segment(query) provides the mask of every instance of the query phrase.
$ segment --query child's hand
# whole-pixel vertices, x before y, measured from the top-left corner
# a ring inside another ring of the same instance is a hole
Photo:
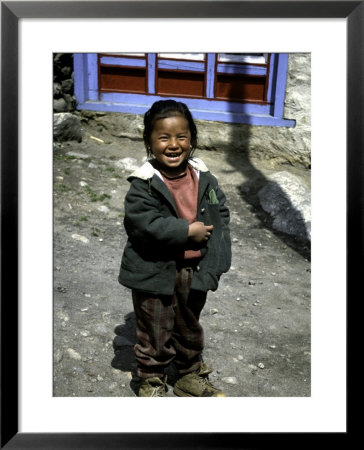
[[[205,240],[208,240],[211,235],[214,226],[212,225],[204,225],[204,223],[200,222],[195,222],[188,226],[190,227],[189,228],[188,237],[195,242],[201,242]]]

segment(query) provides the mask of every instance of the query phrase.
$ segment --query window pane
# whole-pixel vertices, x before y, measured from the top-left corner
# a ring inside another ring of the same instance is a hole
[[[218,56],[218,61],[221,62],[233,62],[248,63],[263,64],[267,63],[268,57],[267,59],[268,54],[266,53],[257,53],[253,54],[243,53],[219,53]]]
[[[106,52],[108,53],[103,53],[103,55],[124,56],[133,56],[140,57],[144,57],[147,55],[144,53],[127,53],[123,52],[119,53],[114,53]]]
[[[176,59],[195,60],[200,61],[204,61],[205,59],[205,53],[159,53],[158,56],[162,58]]]

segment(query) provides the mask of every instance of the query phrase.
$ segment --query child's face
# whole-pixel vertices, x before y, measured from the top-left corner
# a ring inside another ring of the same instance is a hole
[[[191,135],[188,122],[183,116],[178,115],[162,119],[156,121],[152,132],[150,138],[149,144],[152,152],[159,163],[162,167],[167,176],[177,176],[182,174],[185,169],[185,163],[191,151],[190,144]]]

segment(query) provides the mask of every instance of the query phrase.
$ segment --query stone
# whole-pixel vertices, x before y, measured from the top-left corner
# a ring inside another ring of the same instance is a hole
[[[116,167],[127,171],[132,172],[138,169],[140,166],[135,158],[127,157],[125,158],[124,158],[115,162]]]
[[[54,99],[53,102],[53,108],[54,112],[59,113],[66,112],[68,111],[68,107],[67,103],[65,99],[61,97],[62,98]]]
[[[72,234],[72,238],[78,241],[80,241],[86,244],[90,243],[89,242],[89,239],[87,237],[74,233],[76,234]]]
[[[110,332],[110,330],[102,323],[100,323],[95,326],[95,333],[101,336],[107,336]]]
[[[60,83],[53,83],[53,94],[54,98],[58,98],[61,94],[62,92],[62,88]]]
[[[73,359],[76,360],[81,360],[81,355],[73,349],[72,348],[68,348],[67,351],[68,356]]]
[[[70,151],[65,154],[68,156],[70,156],[79,159],[88,159],[89,157],[89,155],[87,154],[76,152]]]
[[[269,180],[265,186],[257,193],[262,207],[273,219],[272,225],[274,229],[287,234],[292,235],[303,241],[311,241],[311,217],[310,192],[308,188],[303,184],[299,178],[285,171],[281,171],[271,175]]]
[[[58,350],[55,350],[54,355],[54,363],[58,364],[59,363],[61,362],[63,358],[63,354],[61,350],[60,349],[56,349]]]
[[[222,380],[224,383],[231,384],[237,384],[237,380],[236,377],[223,377]]]
[[[76,115],[69,112],[60,112],[59,111],[53,114],[53,134],[54,140],[58,142],[73,141],[82,142],[82,129],[80,119]],[[54,102],[63,100],[66,105],[65,99],[60,99],[58,100],[54,100]]]
[[[99,211],[105,213],[109,213],[110,211],[110,210],[107,206],[103,205],[102,205],[97,208],[98,210]]]
[[[61,83],[62,92],[71,94],[73,90],[73,81],[70,77],[69,79],[63,80]]]

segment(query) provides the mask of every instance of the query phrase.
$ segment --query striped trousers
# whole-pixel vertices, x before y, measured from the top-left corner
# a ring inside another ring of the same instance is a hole
[[[190,287],[194,271],[194,267],[182,267],[177,269],[174,294],[170,296],[155,295],[132,290],[133,303],[136,319],[137,343],[134,348],[137,364],[137,375],[142,378],[155,377],[162,377],[166,367],[172,360],[180,374],[187,373],[197,369],[200,365],[200,357],[204,344],[204,338],[203,329],[199,321],[200,314],[205,304],[207,293],[205,292],[191,290]]]

